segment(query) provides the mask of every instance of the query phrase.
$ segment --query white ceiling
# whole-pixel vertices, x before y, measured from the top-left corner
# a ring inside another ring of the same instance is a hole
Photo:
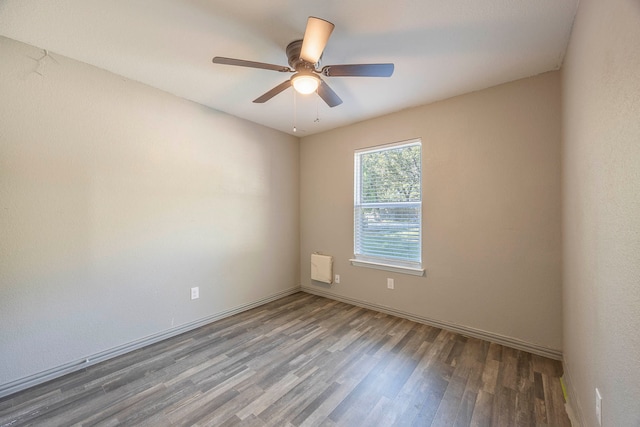
[[[315,94],[296,97],[297,135],[304,136],[392,112],[557,69],[561,66],[569,38],[578,0],[300,0],[0,0],[0,34],[101,68],[224,112],[292,134],[294,121],[294,92],[291,88],[263,104],[253,104],[252,100],[291,76],[280,72],[212,64],[212,56],[223,56],[288,66],[284,49],[288,43],[303,37],[307,16],[316,16],[334,22],[335,29],[324,52],[322,64],[394,62],[396,70],[391,78],[326,77],[326,81],[345,103],[330,109]]]

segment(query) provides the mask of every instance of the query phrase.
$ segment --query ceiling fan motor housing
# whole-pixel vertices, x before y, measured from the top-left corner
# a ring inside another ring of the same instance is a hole
[[[300,54],[303,40],[297,40],[288,44],[286,48],[286,52],[288,60],[288,63],[292,69],[298,72],[307,73],[312,73],[320,63],[320,59],[317,64],[312,64],[300,58]]]

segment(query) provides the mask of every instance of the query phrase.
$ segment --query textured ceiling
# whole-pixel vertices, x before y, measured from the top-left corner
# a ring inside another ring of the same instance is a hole
[[[299,136],[309,135],[369,118],[557,69],[561,66],[579,0],[400,0],[395,2],[372,0],[269,0],[0,0],[0,34],[101,68],[224,112],[292,134],[295,116]],[[253,104],[252,100],[291,76],[279,72],[212,64],[211,57],[222,56],[287,65],[284,49],[288,43],[303,36],[307,18],[310,14],[331,21],[336,26],[323,55],[322,64],[394,62],[396,70],[391,78],[326,77],[326,81],[345,102],[330,109],[315,95],[295,96],[290,88],[264,104]]]

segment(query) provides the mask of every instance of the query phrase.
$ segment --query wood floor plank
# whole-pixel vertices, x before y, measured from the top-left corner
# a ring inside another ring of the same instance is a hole
[[[291,424],[297,426],[301,425],[305,421],[310,419],[310,417],[319,407],[323,403],[341,386],[335,382],[329,384],[324,390],[320,390],[325,383],[319,382],[318,387],[316,387],[315,394],[310,396],[308,400],[303,404],[300,405],[301,409],[297,413],[291,420]]]
[[[0,399],[0,426],[292,426],[465,426],[542,425],[569,426],[559,380],[563,366],[556,361],[404,319],[304,293],[298,293],[224,319],[4,398]]]
[[[319,370],[315,370],[305,377],[302,377],[300,382],[258,415],[260,419],[266,422],[278,425],[293,424],[291,420],[293,420],[303,408],[307,407],[318,395],[323,393],[328,387],[323,381],[319,381],[317,377]]]
[[[451,377],[443,369],[451,368],[448,365],[442,366],[438,370],[438,365],[443,365],[438,363],[433,365],[428,374],[426,380],[426,390],[423,394],[424,398],[420,407],[417,413],[413,418],[410,425],[421,426],[428,426],[432,425],[434,419],[443,397],[449,384],[448,378]],[[405,417],[401,422],[403,424],[407,423],[409,419]]]
[[[471,427],[484,427],[492,425],[492,412],[494,395],[484,390],[480,390],[475,401],[474,408],[470,424]]]
[[[464,392],[459,406],[458,406],[456,415],[453,426],[458,427],[464,427],[470,425],[475,407],[475,403],[477,399],[477,392],[473,391],[467,387]]]
[[[442,426],[452,426],[456,419],[457,414],[462,402],[462,399],[466,385],[466,379],[458,376],[453,376],[448,383],[447,387],[434,417],[433,425]]]

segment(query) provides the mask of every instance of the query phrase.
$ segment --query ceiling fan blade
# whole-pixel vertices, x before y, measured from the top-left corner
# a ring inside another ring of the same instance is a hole
[[[334,24],[328,21],[318,18],[310,16],[308,19],[306,28],[300,53],[300,58],[310,63],[314,64],[318,62],[322,54],[330,36],[334,28]]]
[[[253,101],[255,103],[263,103],[269,100],[292,85],[291,80],[286,80],[286,81],[275,87],[270,90]]]
[[[337,94],[322,80],[317,90],[318,95],[326,102],[329,107],[334,107],[341,104],[343,102]]]
[[[294,72],[288,67],[277,65],[258,62],[244,60],[231,58],[221,57],[214,57],[212,61],[213,63],[220,64],[238,66],[254,68],[272,70],[282,72]]]
[[[376,77],[390,77],[394,71],[394,64],[390,63],[384,63],[382,64],[358,64],[336,65],[329,65],[322,68],[321,74],[329,77],[342,76]]]

